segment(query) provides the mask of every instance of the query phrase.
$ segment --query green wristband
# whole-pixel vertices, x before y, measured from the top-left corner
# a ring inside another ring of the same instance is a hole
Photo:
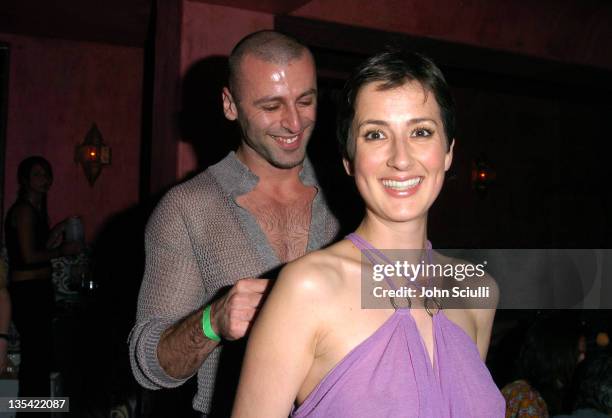
[[[214,331],[211,324],[210,315],[211,305],[207,305],[203,312],[202,321],[202,328],[205,336],[211,340],[218,342],[222,340]]]

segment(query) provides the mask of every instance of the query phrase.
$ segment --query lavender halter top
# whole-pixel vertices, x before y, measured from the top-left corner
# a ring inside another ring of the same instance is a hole
[[[407,418],[503,418],[505,414],[505,401],[481,359],[475,343],[464,331],[447,318],[441,310],[433,316],[434,353],[433,366],[409,309],[398,309],[369,337],[357,346],[338,363],[322,380],[301,405],[291,413],[291,417],[358,418],[398,417]],[[352,234],[347,237],[361,250],[374,248],[358,236]]]

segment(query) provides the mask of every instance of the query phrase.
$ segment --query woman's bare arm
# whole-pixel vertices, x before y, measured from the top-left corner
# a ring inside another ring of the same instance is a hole
[[[64,255],[69,255],[78,254],[82,247],[81,243],[65,243],[56,248],[50,249],[45,247],[39,248],[36,244],[35,228],[36,214],[32,208],[26,205],[21,205],[16,208],[12,221],[17,229],[18,242],[20,250],[25,262],[31,264],[48,261],[54,258]]]
[[[254,325],[249,339],[232,416],[238,418],[286,418],[289,414],[297,394],[309,371],[314,359],[319,330],[322,322],[322,306],[327,300],[325,281],[319,269],[307,260],[316,259],[316,254],[290,264],[283,269]]]
[[[472,309],[476,326],[476,343],[482,360],[485,362],[490,342],[491,334],[496,308],[491,308],[489,309]],[[490,299],[489,304],[492,305],[497,306],[499,299],[499,289],[497,284],[493,278],[489,276],[486,276],[486,286],[488,286],[490,290]]]

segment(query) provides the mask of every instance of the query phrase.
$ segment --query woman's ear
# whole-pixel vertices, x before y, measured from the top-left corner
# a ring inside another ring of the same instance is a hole
[[[345,171],[349,176],[353,176],[353,163],[347,159],[345,158],[343,158],[343,164]]]
[[[445,163],[444,161],[445,167],[445,171],[448,171],[451,165],[453,158],[453,151],[455,143],[455,140],[453,139],[447,152],[445,156]]]

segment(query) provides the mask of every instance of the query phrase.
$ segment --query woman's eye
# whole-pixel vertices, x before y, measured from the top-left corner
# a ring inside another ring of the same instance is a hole
[[[384,133],[380,130],[374,130],[376,131],[371,131],[367,132],[364,136],[365,138],[371,140],[384,139],[385,137]]]
[[[432,135],[434,133],[430,130],[425,128],[418,128],[414,130],[412,134],[413,137],[428,137]]]

